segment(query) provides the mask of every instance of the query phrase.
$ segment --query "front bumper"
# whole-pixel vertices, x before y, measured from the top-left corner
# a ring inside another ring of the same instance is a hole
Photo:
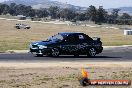
[[[45,49],[34,49],[30,48],[30,52],[33,54],[36,54],[45,55],[49,54],[51,50],[47,48]]]

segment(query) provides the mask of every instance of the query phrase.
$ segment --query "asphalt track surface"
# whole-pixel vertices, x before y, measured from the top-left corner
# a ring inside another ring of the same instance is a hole
[[[80,61],[88,62],[116,62],[120,61],[125,62],[132,62],[132,47],[128,47],[126,48],[118,48],[104,49],[102,53],[97,55],[93,58],[88,57],[86,56],[82,56],[76,57],[69,55],[71,56],[66,55],[62,55],[58,57],[46,57],[48,56],[40,57],[35,57],[37,56],[30,54],[32,53],[25,53],[21,54],[23,53],[15,54],[16,53],[12,54],[2,53],[0,55],[0,62],[42,62],[42,63],[47,61],[49,62],[50,60],[50,62],[54,61],[61,62],[68,62],[66,61],[70,62],[68,61],[73,62],[71,61],[75,62],[73,61],[82,62]]]

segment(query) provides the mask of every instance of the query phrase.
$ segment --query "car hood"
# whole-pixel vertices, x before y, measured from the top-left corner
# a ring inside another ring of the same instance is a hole
[[[33,45],[46,45],[44,46],[49,45],[56,43],[55,41],[38,41],[30,43]]]

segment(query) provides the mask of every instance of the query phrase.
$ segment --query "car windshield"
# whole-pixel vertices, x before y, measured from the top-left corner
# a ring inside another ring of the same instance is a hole
[[[49,41],[62,41],[64,39],[62,35],[61,34],[57,34],[47,39]]]

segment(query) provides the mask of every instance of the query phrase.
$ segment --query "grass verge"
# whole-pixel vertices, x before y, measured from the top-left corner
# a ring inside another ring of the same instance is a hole
[[[30,42],[34,41],[45,40],[50,36],[55,34],[59,32],[82,32],[92,37],[100,37],[103,43],[103,45],[107,46],[111,46],[128,45],[132,45],[132,36],[124,36],[123,34],[123,30],[121,29],[117,29],[105,28],[101,27],[93,28],[85,26],[77,26],[69,25],[71,26],[66,25],[42,23],[36,23],[28,21],[20,21],[6,20],[2,20],[1,18],[0,23],[0,51],[13,50],[24,50],[28,49],[28,46]],[[31,29],[27,30],[18,30],[14,28],[14,27],[16,23],[23,23],[31,26]]]

